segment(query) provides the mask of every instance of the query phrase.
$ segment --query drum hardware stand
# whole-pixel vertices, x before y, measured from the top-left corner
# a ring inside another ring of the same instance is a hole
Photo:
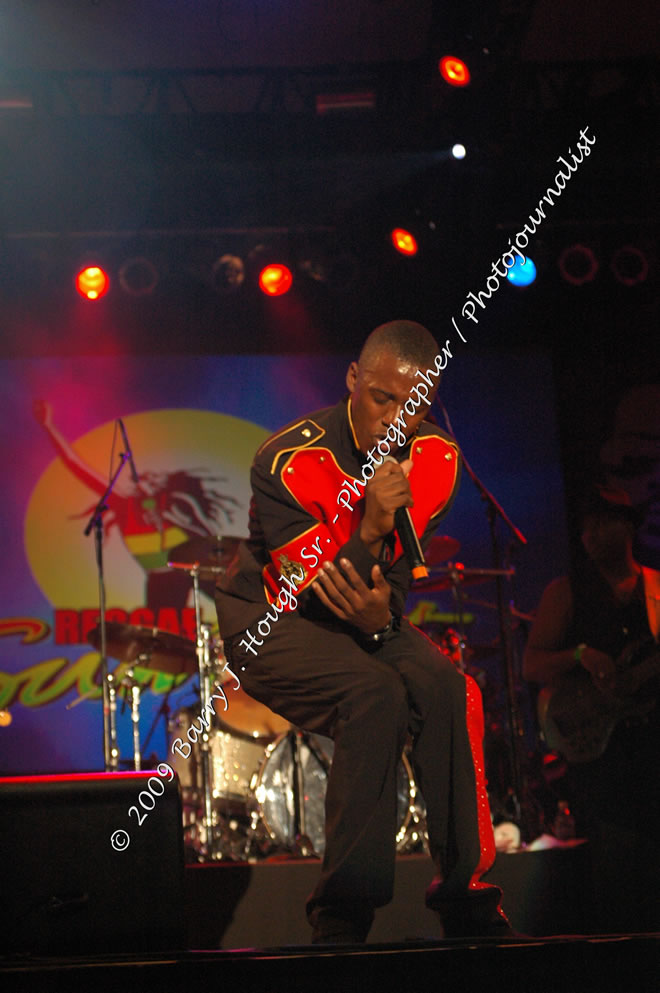
[[[462,586],[464,567],[461,563],[449,563],[449,577],[451,584],[452,595],[458,620],[458,644],[459,666],[461,672],[465,673],[465,656],[466,640],[464,614],[464,596]]]
[[[203,716],[211,713],[211,690],[214,674],[214,646],[210,624],[202,622],[200,592],[200,574],[218,576],[226,571],[225,567],[220,565],[211,566],[203,564],[199,561],[191,562],[168,561],[168,567],[185,570],[191,575],[193,586],[193,600],[195,612],[196,640],[196,651],[198,666],[200,697],[200,711]],[[213,782],[212,749],[209,729],[204,728],[199,739],[200,749],[201,788],[203,812],[201,823],[205,840],[200,853],[209,860],[218,860],[224,858],[220,845],[220,836],[216,835],[213,805]],[[217,818],[225,820],[224,815],[218,811]],[[240,688],[240,681],[236,675],[232,673],[234,678]]]
[[[131,713],[134,765],[135,771],[141,771],[141,754],[139,728],[139,712],[141,691],[139,682],[135,679],[134,672],[134,667],[130,666],[127,670],[120,684],[124,689],[124,697],[122,707],[122,715],[124,711],[126,703],[126,691],[130,689],[131,705]],[[137,662],[138,666],[142,657],[138,657]]]
[[[168,567],[183,569],[189,572],[192,578],[196,629],[196,650],[198,665],[200,696],[200,711],[202,715],[207,715],[210,704],[213,660],[211,626],[202,622],[199,577],[202,566],[198,562],[190,564],[169,561]],[[203,813],[201,823],[204,833],[204,842],[201,853],[208,859],[213,860],[222,858],[222,854],[216,847],[213,805],[213,772],[211,758],[211,744],[209,732],[205,727],[200,736],[200,752],[201,786]]]
[[[524,796],[524,787],[521,774],[520,749],[523,733],[515,690],[515,666],[510,605],[505,608],[501,564],[501,555],[496,527],[498,516],[504,521],[520,545],[527,545],[527,539],[511,520],[498,502],[478,477],[462,452],[463,464],[486,506],[491,539],[493,566],[495,572],[496,594],[501,640],[505,656],[505,677],[509,732],[509,748],[511,768],[511,786],[509,795],[513,809],[513,815],[520,825],[523,837],[529,837],[531,827],[528,806]],[[448,432],[457,443],[446,408],[438,401]]]
[[[119,763],[119,753],[116,724],[116,692],[113,676],[108,672],[106,626],[106,598],[103,559],[103,514],[108,508],[107,501],[124,466],[131,456],[129,452],[119,453],[120,462],[105,491],[99,500],[84,530],[84,535],[88,536],[93,528],[95,536],[95,548],[98,578],[100,621],[100,657],[103,703],[103,734],[104,766],[106,772],[117,771]]]
[[[327,777],[331,766],[322,750],[317,745],[312,734],[293,728],[288,734],[291,750],[293,769],[293,780],[292,789],[294,805],[294,828],[295,832],[294,853],[302,858],[318,857],[313,844],[307,833],[306,820],[304,779],[301,756],[301,744],[305,744],[310,752],[324,769]]]
[[[143,754],[145,754],[161,717],[164,717],[165,727],[165,749],[166,755],[169,747],[169,729],[171,709],[169,705],[169,699],[174,689],[174,679],[172,684],[165,694],[147,734],[144,743],[142,750]]]
[[[409,808],[412,823],[411,838],[414,845],[420,849],[426,854],[430,854],[428,835],[428,829],[425,804],[420,800],[420,790],[413,773],[413,785],[411,793]],[[409,764],[412,770],[412,764],[410,756],[412,749],[411,745],[407,745],[404,749],[404,754],[408,758]]]
[[[207,714],[210,701],[211,663],[211,632],[209,624],[202,624],[199,582],[199,566],[195,565],[191,571],[195,612],[197,638],[196,642],[199,673],[200,697],[200,714]],[[213,773],[211,759],[211,745],[208,729],[202,731],[200,744],[203,812],[202,823],[205,838],[204,853],[210,860],[222,856],[216,851],[213,812]]]
[[[464,584],[480,577],[499,580],[502,576],[510,578],[515,575],[515,568],[499,569],[471,568],[466,569],[461,562],[450,563],[445,567],[431,567],[432,578],[426,585],[426,589],[434,589],[432,579],[441,574],[447,576],[455,606],[455,615],[457,619],[458,652],[459,656],[458,668],[465,673],[465,650],[467,646],[467,639],[465,633],[465,616],[464,609],[466,598],[463,588]]]
[[[306,832],[306,820],[304,798],[304,782],[301,755],[301,746],[304,735],[302,731],[296,729],[289,733],[293,767],[293,794],[294,806],[295,854],[304,857],[313,857],[317,854],[314,849],[313,844]]]

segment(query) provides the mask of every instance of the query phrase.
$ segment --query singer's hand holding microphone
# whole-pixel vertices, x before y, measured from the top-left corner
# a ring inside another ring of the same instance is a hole
[[[424,559],[408,508],[414,505],[407,477],[412,467],[412,461],[407,459],[399,463],[391,456],[386,456],[382,465],[376,471],[373,478],[367,485],[365,493],[365,513],[361,526],[361,538],[374,554],[378,554],[377,550],[382,539],[394,529],[396,529],[406,559],[415,579],[428,575]]]
[[[376,469],[373,477],[367,484],[365,492],[365,512],[360,528],[360,536],[375,554],[379,552],[381,540],[395,529],[395,513],[398,508],[414,506],[407,476],[412,467],[412,461],[407,459],[400,463],[388,455],[382,465]]]
[[[338,569],[332,562],[324,562],[318,571],[312,589],[325,606],[339,618],[353,625],[368,636],[383,630],[391,621],[390,603],[391,589],[378,565],[374,565],[371,575],[373,585],[369,588],[349,561],[341,560]],[[375,557],[379,555],[383,537],[390,533],[394,526],[394,513],[397,508],[413,502],[406,476],[413,464],[409,460],[401,464],[386,462],[377,468],[365,491],[365,511],[360,527],[360,537]]]
[[[423,567],[423,558],[408,510],[413,501],[407,476],[412,467],[412,460],[405,460],[400,463],[389,457],[376,470],[365,491],[365,511],[360,527],[360,537],[375,557],[379,556],[383,539],[396,528],[411,569]],[[335,615],[359,628],[366,635],[378,638],[378,633],[391,628],[392,617],[389,607],[391,589],[378,565],[373,566],[371,589],[364,583],[350,562],[342,559],[339,570],[333,563],[324,563],[312,587],[317,596]]]

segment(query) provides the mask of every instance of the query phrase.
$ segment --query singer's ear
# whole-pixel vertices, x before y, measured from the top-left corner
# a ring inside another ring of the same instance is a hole
[[[354,392],[358,377],[358,363],[354,360],[349,366],[346,376],[346,384],[348,389],[351,394]]]

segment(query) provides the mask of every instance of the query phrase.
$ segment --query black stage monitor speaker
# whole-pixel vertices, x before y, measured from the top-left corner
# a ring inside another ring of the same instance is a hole
[[[156,771],[35,776],[0,780],[0,851],[2,855],[2,898],[0,902],[0,953],[78,954],[90,952],[171,951],[185,947],[182,820],[178,779],[169,779],[171,769],[161,764],[162,777]]]

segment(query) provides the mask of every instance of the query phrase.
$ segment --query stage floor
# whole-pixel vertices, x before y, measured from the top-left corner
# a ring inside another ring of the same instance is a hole
[[[8,993],[51,993],[55,991],[109,993],[130,989],[131,993],[187,993],[201,989],[224,989],[246,993],[387,993],[418,993],[441,990],[445,993],[470,993],[484,989],[506,993],[632,993],[657,993],[660,983],[660,935],[623,936],[573,936],[501,942],[445,941],[316,948],[307,946],[187,952],[149,956],[107,956],[64,958],[6,961],[0,966],[0,987]]]
[[[423,906],[423,891],[433,871],[427,856],[400,856],[397,860],[395,895],[391,905],[379,910],[366,946],[311,946],[303,907],[320,867],[315,859],[186,866],[184,925],[181,929],[181,947],[123,955],[110,917],[86,928],[72,916],[66,934],[80,934],[80,948],[66,955],[18,954],[0,959],[0,988],[5,993],[49,993],[53,991],[106,993],[177,993],[225,988],[238,993],[401,993],[501,991],[508,993],[656,993],[660,988],[660,935],[595,935],[584,933],[558,933],[568,923],[586,923],[582,872],[587,852],[574,850],[499,856],[490,877],[505,888],[504,906],[518,930],[528,924],[539,933],[520,939],[443,940],[439,920]],[[134,930],[140,932],[140,920],[135,916]]]
[[[305,902],[315,885],[320,869],[319,860],[287,858],[246,863],[223,862],[185,866],[185,891],[188,949],[300,946],[310,941],[310,928],[305,916]],[[589,846],[499,855],[485,879],[501,887],[503,892],[502,905],[516,931],[535,937],[592,933],[588,883],[589,871]],[[435,872],[432,860],[425,854],[398,855],[393,899],[389,905],[378,909],[367,944],[416,941],[436,941],[444,937],[439,918],[424,905],[424,893]]]

